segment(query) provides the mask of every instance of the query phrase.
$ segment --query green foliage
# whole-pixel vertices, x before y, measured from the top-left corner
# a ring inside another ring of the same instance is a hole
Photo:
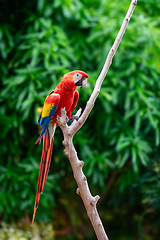
[[[46,226],[47,225],[42,224],[39,226],[38,227],[35,223],[33,227],[26,226],[24,227],[26,228],[22,229],[17,228],[15,224],[11,224],[11,225],[3,223],[2,226],[4,228],[0,229],[0,237],[2,240],[9,239],[22,240],[37,239],[37,238],[41,240],[41,239],[46,240],[54,240],[54,237],[52,225],[50,224]],[[26,224],[25,221],[24,223]]]
[[[5,0],[2,5],[0,17],[1,22],[0,29],[0,58],[1,84],[0,100],[1,106],[0,111],[1,139],[0,150],[1,154],[0,175],[0,219],[7,221],[15,221],[25,216],[32,215],[38,175],[41,150],[41,146],[34,145],[39,133],[37,121],[38,117],[37,109],[42,106],[46,96],[57,84],[63,74],[74,69],[82,69],[89,74],[89,86],[81,90],[78,106],[84,107],[93,89],[96,80],[119,29],[130,3],[126,0],[121,1],[115,0],[102,1],[70,0],[36,0],[23,3],[17,0],[11,2]],[[121,43],[117,51],[94,107],[85,125],[74,137],[74,141],[79,157],[85,161],[84,170],[93,192],[103,196],[105,200],[104,213],[109,207],[113,212],[123,209],[129,209],[131,217],[136,214],[145,216],[152,209],[150,216],[155,218],[152,239],[157,231],[158,216],[160,203],[160,103],[160,19],[159,15],[160,7],[159,1],[147,1],[139,0]],[[63,138],[59,129],[57,129],[54,146],[53,158],[51,168],[35,219],[42,221],[50,221],[53,217],[52,209],[57,207],[62,197],[67,200],[69,195],[73,196],[75,187],[72,177],[72,172],[68,162],[64,156],[61,144]],[[137,220],[140,227],[133,230],[144,240],[143,223]],[[152,224],[152,221],[148,220],[144,224]],[[67,208],[71,208],[71,204],[66,204]],[[121,232],[117,238],[121,239]]]

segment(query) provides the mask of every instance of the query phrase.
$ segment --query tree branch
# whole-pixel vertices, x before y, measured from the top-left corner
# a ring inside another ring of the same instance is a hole
[[[69,127],[66,123],[66,113],[65,109],[61,109],[61,118],[59,115],[57,118],[57,122],[59,126],[62,130],[64,136],[63,145],[65,146],[64,153],[68,157],[72,167],[74,176],[78,186],[77,192],[81,197],[85,206],[88,216],[89,217],[93,227],[97,236],[98,240],[109,240],[106,234],[100,218],[98,214],[96,206],[98,201],[100,197],[98,195],[94,197],[91,194],[88,185],[87,180],[82,170],[84,162],[79,160],[75,149],[72,141],[74,134],[82,127],[94,105],[94,103],[99,94],[102,83],[105,77],[112,62],[113,57],[119,45],[126,28],[131,17],[134,9],[137,3],[137,0],[132,0],[131,4],[125,17],[119,32],[111,49],[107,57],[106,61],[100,74],[97,80],[93,91],[91,95],[81,116],[78,121],[74,120],[72,124]],[[81,108],[75,115],[80,116],[81,112]]]

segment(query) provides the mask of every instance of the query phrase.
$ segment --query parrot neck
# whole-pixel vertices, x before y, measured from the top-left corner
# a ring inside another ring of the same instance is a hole
[[[61,81],[57,86],[55,90],[61,91],[65,91],[63,92],[68,93],[75,92],[75,91],[77,87],[77,85],[76,87],[73,81],[65,81],[61,80]]]

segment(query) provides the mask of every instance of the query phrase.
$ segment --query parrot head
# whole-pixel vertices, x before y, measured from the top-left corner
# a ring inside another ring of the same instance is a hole
[[[73,80],[75,84],[75,86],[80,86],[80,88],[84,87],[87,83],[87,80],[89,76],[85,72],[81,71],[73,71]]]
[[[76,89],[77,86],[80,86],[80,88],[84,87],[86,85],[88,77],[89,77],[88,74],[87,74],[84,72],[80,70],[76,70],[71,72],[70,72],[66,74],[62,77],[62,82],[66,83],[65,84],[65,86],[64,84],[65,88],[67,88],[71,90],[72,89]]]

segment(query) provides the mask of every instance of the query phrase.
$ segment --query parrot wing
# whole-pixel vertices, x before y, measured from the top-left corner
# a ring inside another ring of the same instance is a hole
[[[51,118],[55,113],[59,104],[60,100],[60,95],[55,93],[54,92],[53,90],[47,97],[44,103],[43,109],[41,113],[38,121],[41,127],[42,124],[42,128],[43,127],[39,137],[36,142],[35,144],[39,142],[42,139],[48,125],[51,120]]]
[[[36,143],[40,141],[43,137],[43,145],[41,159],[39,174],[37,188],[35,203],[33,216],[32,223],[33,224],[35,216],[36,210],[38,207],[40,197],[40,193],[44,192],[43,191],[46,180],[49,170],[51,161],[53,146],[54,135],[57,123],[51,123],[51,118],[55,113],[59,103],[60,99],[60,98],[59,94],[55,94],[54,92],[51,92],[46,99],[43,108],[42,112],[39,119],[39,122],[43,127],[40,135],[36,142]]]

